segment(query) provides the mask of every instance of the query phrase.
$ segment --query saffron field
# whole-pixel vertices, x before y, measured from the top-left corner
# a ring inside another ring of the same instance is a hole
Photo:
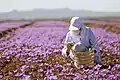
[[[69,23],[65,21],[59,20],[53,21],[55,20],[48,20],[44,21],[40,20],[32,21],[27,20],[29,21],[7,21],[2,23],[1,21],[0,26],[0,80],[119,80],[120,78],[120,26],[120,22],[118,19],[117,21],[113,20],[94,20],[84,21],[85,25],[91,27],[97,38],[100,38],[99,42],[98,42],[100,46],[100,55],[102,59],[102,63],[106,66],[102,67],[100,66],[102,65],[95,65],[91,67],[91,65],[88,67],[84,67],[80,69],[75,68],[73,61],[69,58],[62,57],[61,50],[63,47],[63,43],[68,30]]]

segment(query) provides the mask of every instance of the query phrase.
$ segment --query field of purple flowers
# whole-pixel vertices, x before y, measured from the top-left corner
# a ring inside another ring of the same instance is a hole
[[[64,58],[61,54],[61,50],[63,47],[62,41],[63,43],[65,36],[68,31],[68,28],[69,24],[64,21],[25,21],[23,22],[8,22],[0,23],[0,80],[119,80],[120,78],[120,33],[106,32],[106,29],[93,27],[92,29],[97,37],[97,38],[101,38],[100,39],[99,43],[101,51],[100,54],[103,62],[105,66],[101,68],[101,65],[95,65],[91,67],[91,65],[88,67],[81,67],[81,69],[76,69],[74,65],[72,60],[68,58]]]

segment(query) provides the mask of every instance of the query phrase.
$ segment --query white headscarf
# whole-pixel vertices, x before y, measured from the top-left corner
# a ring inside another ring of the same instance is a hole
[[[70,22],[69,31],[70,29],[71,36],[76,37],[81,37],[79,38],[83,39],[86,33],[86,29],[84,24],[83,24],[81,19],[79,18],[81,17],[72,17],[71,21]],[[81,28],[81,32],[80,30]],[[80,32],[80,33],[79,34],[79,32]],[[79,35],[76,35],[77,34]]]

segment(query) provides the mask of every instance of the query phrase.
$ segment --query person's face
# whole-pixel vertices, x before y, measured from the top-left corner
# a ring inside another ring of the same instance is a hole
[[[72,30],[71,33],[73,36],[76,36],[80,34],[80,31],[78,30]]]
[[[81,31],[81,29],[77,30],[73,30],[72,29],[71,34],[75,36],[80,35]]]

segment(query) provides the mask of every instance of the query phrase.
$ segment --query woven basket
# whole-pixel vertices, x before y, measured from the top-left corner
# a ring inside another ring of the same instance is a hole
[[[72,57],[71,57],[73,61],[77,62],[76,63],[81,65],[86,64],[94,65],[94,53],[91,49],[91,51],[81,52],[75,52],[75,51],[71,49],[72,55]]]

